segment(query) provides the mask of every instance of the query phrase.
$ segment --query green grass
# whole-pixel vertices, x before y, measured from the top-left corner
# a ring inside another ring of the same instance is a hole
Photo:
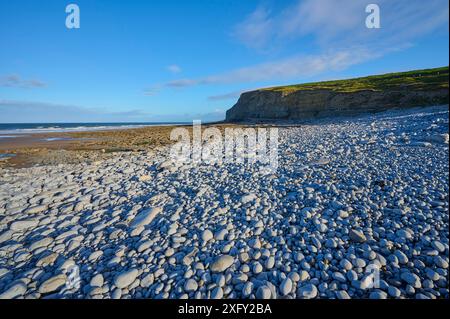
[[[449,89],[449,66],[438,68],[412,71],[379,75],[350,79],[309,83],[285,86],[274,87],[262,89],[264,91],[273,91],[291,93],[298,91],[309,90],[331,90],[337,92],[354,92],[366,90],[375,91],[381,91],[402,89],[406,89],[421,91],[443,89]]]

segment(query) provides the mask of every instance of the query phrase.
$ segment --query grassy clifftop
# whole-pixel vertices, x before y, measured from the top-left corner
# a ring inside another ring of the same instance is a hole
[[[261,89],[264,91],[273,91],[290,93],[298,91],[309,90],[331,90],[337,92],[354,92],[366,90],[377,91],[381,91],[401,89],[410,89],[416,91],[425,91],[449,88],[449,66],[438,68],[386,74],[344,80],[328,81],[276,87]]]

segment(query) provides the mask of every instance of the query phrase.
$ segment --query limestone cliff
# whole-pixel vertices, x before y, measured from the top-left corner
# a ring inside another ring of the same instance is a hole
[[[446,75],[441,69],[438,80],[436,80],[436,73],[432,79],[424,77],[422,71],[420,80],[414,79],[413,84],[404,77],[398,75],[394,78],[387,80],[386,75],[339,81],[315,83],[305,85],[264,89],[243,93],[236,104],[226,112],[226,121],[271,120],[277,120],[286,119],[299,120],[338,116],[348,116],[387,110],[393,108],[402,108],[448,104],[449,97],[448,84],[448,67]],[[383,77],[383,86],[376,79]]]

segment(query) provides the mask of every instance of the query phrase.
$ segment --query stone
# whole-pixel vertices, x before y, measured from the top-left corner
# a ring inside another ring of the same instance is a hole
[[[306,285],[299,287],[297,291],[297,295],[299,298],[306,299],[312,299],[316,298],[318,292],[317,287],[313,284],[306,284]]]
[[[394,297],[392,298],[397,298],[401,296],[401,292],[400,289],[397,288],[393,286],[389,286],[388,288],[388,292],[389,296]]]
[[[185,282],[184,286],[184,290],[187,292],[193,292],[197,290],[198,286],[197,282],[193,279],[189,279]]]
[[[339,290],[341,291],[336,291],[335,293],[337,298],[340,299],[351,299],[350,295],[344,290]]]
[[[259,262],[255,262],[253,265],[252,270],[254,274],[258,274],[262,272],[263,268],[261,264]]]
[[[160,213],[162,212],[162,207],[153,207],[151,208],[145,209],[138,214],[136,216],[131,222],[130,225],[131,228],[139,228],[139,227],[147,225],[152,222],[155,217]]]
[[[39,223],[39,221],[35,219],[30,219],[26,220],[22,220],[13,222],[10,226],[10,229],[13,231],[23,231],[32,228],[36,227]]]
[[[360,231],[352,229],[351,231],[350,229],[349,235],[350,239],[355,242],[359,243],[363,243],[367,240],[365,234]]]
[[[415,288],[421,288],[421,282],[420,277],[415,274],[408,271],[401,274],[401,279]]]
[[[139,273],[137,269],[130,269],[126,271],[124,271],[115,276],[114,281],[114,285],[118,288],[122,289],[126,288],[132,284],[136,279]]]
[[[383,291],[379,290],[374,290],[376,291],[372,291],[369,296],[370,299],[387,299],[387,293]]]
[[[283,280],[280,286],[280,291],[281,295],[285,296],[292,292],[293,285],[292,280],[289,278],[287,278]]]
[[[59,290],[65,286],[67,282],[67,278],[65,274],[60,274],[51,277],[42,283],[39,288],[39,293],[44,294],[52,293]]]
[[[102,287],[104,283],[104,279],[102,274],[98,274],[92,277],[90,282],[90,286],[95,287]]]
[[[37,206],[31,207],[26,209],[24,213],[29,214],[37,214],[43,212],[47,209],[47,205],[39,205]]]
[[[32,251],[36,249],[44,247],[48,247],[53,241],[53,238],[47,237],[45,238],[43,238],[32,243],[29,247],[30,250]]]
[[[445,248],[444,244],[443,244],[440,242],[436,240],[431,243],[431,244],[433,248],[437,250],[441,253],[445,252]]]
[[[14,233],[14,232],[10,230],[7,230],[3,232],[0,235],[0,244],[7,241],[11,239]]]
[[[89,256],[88,258],[89,262],[94,262],[98,260],[96,259],[98,259],[103,255],[103,251],[99,250],[92,252]]]
[[[254,194],[249,194],[242,196],[240,200],[243,205],[244,203],[244,205],[250,202],[255,200],[258,197]]]
[[[252,294],[253,290],[253,283],[249,281],[245,283],[243,288],[242,291],[242,296],[245,298],[249,297]]]
[[[228,255],[224,255],[217,257],[214,262],[210,265],[210,268],[212,272],[222,272],[229,268],[234,262],[234,258],[232,256]]]
[[[223,297],[223,289],[221,287],[217,287],[213,289],[211,293],[211,299],[222,299]]]
[[[205,243],[209,241],[214,237],[212,232],[208,229],[207,229],[202,232],[201,237],[202,241]]]
[[[45,266],[51,265],[55,262],[59,255],[56,253],[50,253],[41,258],[36,262],[36,266],[40,267]]]
[[[265,264],[265,268],[270,270],[271,269],[274,267],[275,263],[275,258],[273,256],[269,256],[266,261]]]
[[[0,299],[13,299],[18,297],[22,297],[26,292],[27,290],[27,286],[22,282],[17,282],[13,284],[7,289],[2,293],[0,295]]]
[[[261,286],[257,289],[256,296],[257,299],[270,299],[272,294],[272,293],[269,287],[262,285],[264,286]]]

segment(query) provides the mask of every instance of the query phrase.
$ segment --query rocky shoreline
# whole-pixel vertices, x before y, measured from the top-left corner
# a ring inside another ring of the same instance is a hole
[[[449,189],[448,106],[382,113],[319,124],[280,127],[279,168],[275,175],[260,175],[257,164],[185,165],[167,167],[167,145],[151,150],[124,151],[97,160],[22,168],[0,167],[0,298],[301,298],[305,299],[322,298],[415,298],[420,299],[449,298],[448,268],[449,258]]]
[[[243,93],[236,104],[226,112],[226,122],[236,122],[252,120],[266,121],[281,120],[307,120],[331,117],[348,116],[358,116],[370,113],[376,113],[394,109],[404,109],[437,105],[447,105],[449,101],[448,67],[387,74],[342,80],[318,82],[261,89]]]

